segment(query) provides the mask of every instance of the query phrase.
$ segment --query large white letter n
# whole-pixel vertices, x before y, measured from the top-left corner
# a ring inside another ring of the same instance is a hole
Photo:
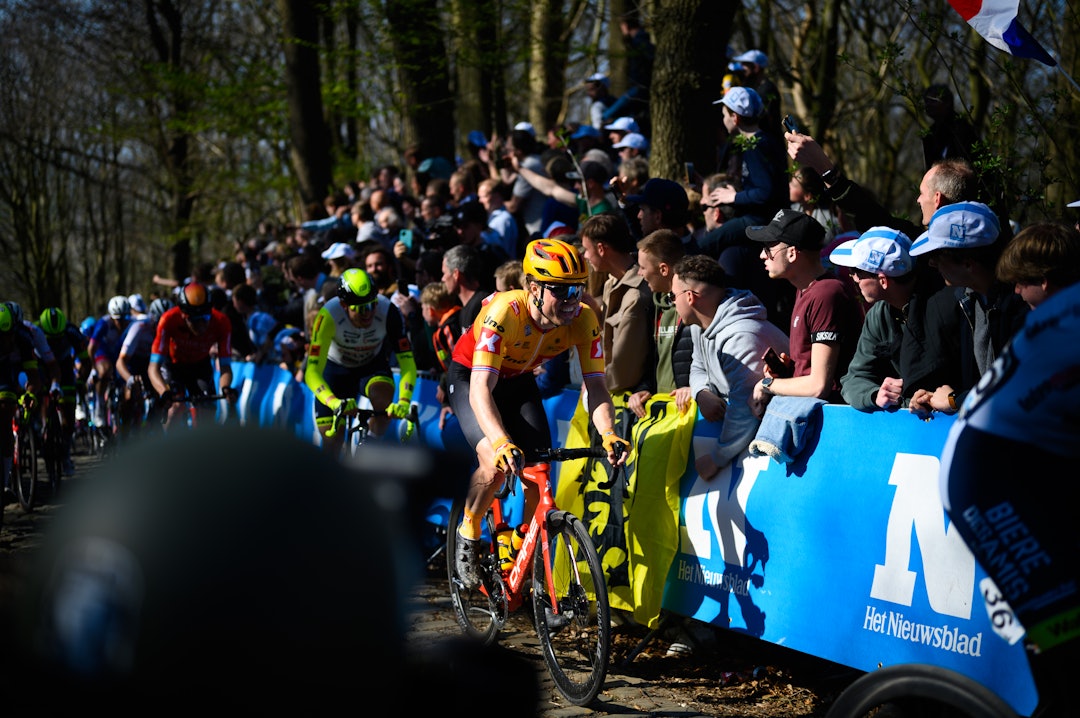
[[[939,461],[933,456],[897,453],[889,481],[896,489],[887,527],[885,564],[876,566],[870,597],[911,607],[916,576],[910,569],[912,525],[917,538],[923,565],[928,602],[934,611],[959,618],[969,619],[974,591],[975,559],[954,527],[945,528],[946,521],[938,487]]]

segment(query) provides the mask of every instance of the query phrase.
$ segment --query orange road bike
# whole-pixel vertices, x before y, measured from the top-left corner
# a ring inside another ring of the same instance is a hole
[[[482,583],[476,590],[468,590],[454,568],[459,526],[465,499],[455,500],[449,517],[447,535],[447,561],[452,604],[459,625],[467,635],[487,643],[493,642],[511,614],[531,599],[534,622],[546,666],[560,693],[574,705],[589,705],[603,686],[609,662],[610,638],[610,614],[603,568],[589,532],[579,517],[556,507],[550,481],[550,462],[608,455],[602,448],[563,449],[555,448],[540,451],[519,475],[509,475],[486,515],[484,537],[490,547],[481,558]],[[539,501],[513,558],[505,552],[500,556],[500,532],[505,542],[510,508],[504,505],[518,480],[531,483],[539,489]]]

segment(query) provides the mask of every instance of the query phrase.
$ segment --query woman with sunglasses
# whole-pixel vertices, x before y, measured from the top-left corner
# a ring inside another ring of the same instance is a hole
[[[467,332],[456,343],[448,372],[450,403],[469,445],[476,450],[479,466],[472,476],[459,532],[456,572],[471,590],[480,584],[479,553],[485,545],[481,540],[481,522],[507,472],[519,472],[527,454],[551,446],[550,429],[533,370],[543,362],[576,346],[590,415],[613,467],[622,463],[626,454],[616,455],[616,445],[630,446],[615,434],[613,405],[605,384],[602,336],[596,315],[582,300],[588,269],[575,247],[558,239],[537,239],[528,244],[523,261],[526,288],[492,294]],[[525,516],[530,516],[539,498],[535,486],[525,482]]]
[[[402,419],[409,417],[412,394],[416,383],[417,371],[403,317],[392,301],[380,293],[372,279],[363,269],[351,268],[341,275],[336,296],[326,302],[314,319],[304,380],[315,396],[315,416],[324,449],[337,456],[344,439],[344,432],[332,431],[336,412],[342,409],[347,416],[357,414],[357,397],[364,396],[370,401],[373,412],[368,424],[372,437],[381,437],[387,430],[391,417]],[[398,401],[394,403],[395,387],[390,360],[391,352],[395,355],[400,372]]]

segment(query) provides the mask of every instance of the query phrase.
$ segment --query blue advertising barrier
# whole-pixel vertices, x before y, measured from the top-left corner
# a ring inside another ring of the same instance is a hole
[[[663,606],[670,611],[864,671],[905,663],[923,663],[949,668],[991,688],[1023,716],[1033,712],[1038,698],[1021,644],[1009,645],[995,634],[978,588],[987,577],[946,518],[938,491],[939,456],[953,419],[942,415],[927,423],[906,412],[866,414],[845,406],[826,405],[819,436],[798,464],[782,465],[770,458],[745,455],[707,483],[696,476],[692,455],[681,481],[680,542],[665,584]],[[299,435],[316,439],[309,392],[284,371],[261,366],[242,376],[257,385],[240,396],[263,397],[261,409],[241,408],[241,417],[258,417],[258,424],[292,425]],[[453,416],[440,432],[434,382],[421,378],[414,396],[420,415],[419,442],[438,449],[463,448],[464,438]],[[570,388],[545,401],[557,445],[564,442],[580,393]],[[718,426],[698,419],[694,433],[694,450],[705,451],[716,437]],[[429,519],[446,523],[449,501],[431,507]]]

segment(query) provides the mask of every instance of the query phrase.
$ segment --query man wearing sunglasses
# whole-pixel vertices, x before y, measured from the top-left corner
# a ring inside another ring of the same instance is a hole
[[[304,381],[316,397],[315,416],[324,449],[335,454],[341,449],[344,431],[327,437],[336,413],[342,407],[347,415],[356,415],[358,397],[363,396],[370,401],[373,412],[368,424],[373,437],[380,437],[386,432],[391,418],[408,418],[417,372],[403,317],[392,301],[380,293],[371,278],[364,270],[353,268],[345,271],[340,277],[337,294],[320,309],[313,323]],[[390,359],[391,352],[395,356],[400,373],[398,402],[394,402],[395,388]]]
[[[154,389],[162,399],[167,401],[176,395],[203,396],[219,393],[224,394],[234,404],[238,393],[231,387],[233,376],[231,366],[231,322],[225,314],[213,308],[206,286],[198,282],[190,282],[178,291],[176,305],[164,313],[159,320],[147,372]],[[186,407],[180,403],[169,403],[166,424],[167,431],[185,418]],[[216,406],[211,402],[196,405],[198,422],[214,422]],[[217,363],[219,392],[214,391],[214,362],[216,358]]]
[[[456,571],[470,590],[480,585],[479,561],[481,522],[506,473],[522,470],[527,453],[553,445],[550,429],[533,370],[544,361],[577,347],[589,411],[613,467],[625,461],[625,455],[615,455],[616,445],[630,446],[614,432],[614,408],[605,384],[603,340],[595,312],[582,301],[588,269],[575,247],[556,239],[537,239],[528,244],[523,262],[526,288],[496,293],[485,304],[476,320],[455,346],[448,372],[450,403],[468,443],[476,450],[479,466],[471,479],[459,535]],[[525,516],[531,515],[539,498],[535,485],[525,483]]]

